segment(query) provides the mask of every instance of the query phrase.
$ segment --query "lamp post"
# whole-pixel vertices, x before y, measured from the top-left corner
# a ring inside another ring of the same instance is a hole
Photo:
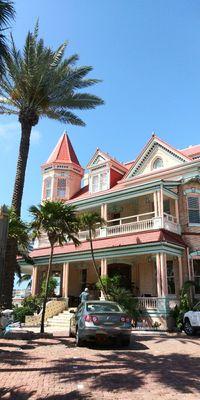
[[[3,279],[5,267],[5,256],[6,248],[8,233],[8,210],[6,206],[4,205],[0,207],[0,308],[2,304],[2,297]]]

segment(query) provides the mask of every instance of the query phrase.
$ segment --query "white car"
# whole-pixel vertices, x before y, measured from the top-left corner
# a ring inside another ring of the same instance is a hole
[[[190,336],[194,334],[195,334],[196,331],[200,330],[200,302],[198,302],[193,308],[192,310],[185,313],[183,319],[183,325],[185,333]]]

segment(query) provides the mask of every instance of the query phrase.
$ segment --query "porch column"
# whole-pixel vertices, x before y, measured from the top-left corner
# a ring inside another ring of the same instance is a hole
[[[157,192],[154,192],[153,195],[154,203],[154,207],[155,217],[158,217],[158,205],[157,196]]]
[[[103,218],[106,222],[107,220],[107,204],[105,203],[101,205],[101,218]]]
[[[69,290],[69,263],[64,263],[63,266],[62,283],[62,297],[63,297],[68,300]]]
[[[163,188],[161,185],[160,196],[160,213],[162,220],[162,229],[164,226],[164,218],[163,211],[164,213],[163,204]]]
[[[107,259],[101,259],[101,277],[107,276]],[[105,300],[105,298],[103,292],[101,291],[100,301],[101,300]]]
[[[178,259],[179,273],[179,283],[180,289],[182,288],[183,284],[183,276],[182,263],[182,259],[179,255]]]
[[[33,266],[32,275],[32,283],[31,292],[32,296],[36,296],[37,292],[37,288],[38,268],[37,266]]]
[[[106,276],[107,276],[107,259],[101,259],[101,277]]]
[[[158,191],[157,193],[156,191],[157,197],[157,205],[158,215],[160,218],[161,214],[161,198],[160,191]]]
[[[177,224],[179,224],[179,210],[178,203],[178,199],[175,199],[175,213],[177,221]]]
[[[167,260],[166,255],[165,253],[161,253],[160,256],[161,275],[162,289],[162,296],[165,297],[168,295],[168,291],[167,276]]]
[[[157,297],[161,297],[161,267],[160,258],[160,254],[158,254],[160,253],[156,254],[156,264],[157,280]]]

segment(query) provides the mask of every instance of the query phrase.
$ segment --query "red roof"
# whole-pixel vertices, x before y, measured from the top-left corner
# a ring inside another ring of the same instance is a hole
[[[73,148],[70,140],[67,134],[63,133],[56,146],[47,161],[46,164],[55,163],[53,162],[66,163],[72,163],[76,164],[80,166],[80,164]]]
[[[107,248],[111,248],[121,246],[125,246],[145,244],[159,242],[166,242],[183,246],[185,246],[185,243],[179,235],[163,230],[158,230],[156,231],[148,231],[137,233],[130,234],[123,236],[123,235],[106,238],[94,239],[93,244],[94,250],[99,250]],[[86,241],[81,243],[81,245],[77,247],[70,243],[63,246],[56,246],[54,252],[55,255],[63,254],[68,253],[76,253],[90,250],[90,245],[88,241]],[[36,257],[49,256],[50,252],[50,247],[46,248],[34,249],[30,254],[31,257]]]
[[[199,154],[200,156],[200,145],[193,145],[195,146],[190,146],[187,148],[180,150],[181,152],[182,153],[187,156],[191,156],[191,157]]]

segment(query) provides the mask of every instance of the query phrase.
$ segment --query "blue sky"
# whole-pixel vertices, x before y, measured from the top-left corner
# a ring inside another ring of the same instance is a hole
[[[17,46],[22,48],[27,30],[32,29],[37,18],[40,22],[40,34],[48,44],[55,48],[65,40],[69,40],[68,55],[78,53],[80,57],[80,65],[92,65],[94,70],[91,76],[102,79],[102,83],[90,89],[105,100],[105,106],[81,114],[87,124],[86,128],[67,126],[48,120],[41,120],[33,131],[30,155],[28,163],[22,209],[22,216],[26,219],[28,206],[40,202],[41,186],[40,165],[47,159],[63,131],[67,130],[81,164],[85,166],[98,146],[121,161],[128,161],[134,159],[153,131],[174,146],[180,148],[199,143],[200,115],[200,0],[95,0],[59,0],[55,1],[43,0],[17,0],[15,4],[17,15],[12,27]],[[10,204],[12,195],[20,133],[20,128],[15,118],[0,116],[0,144],[1,148],[0,167],[0,203]]]

